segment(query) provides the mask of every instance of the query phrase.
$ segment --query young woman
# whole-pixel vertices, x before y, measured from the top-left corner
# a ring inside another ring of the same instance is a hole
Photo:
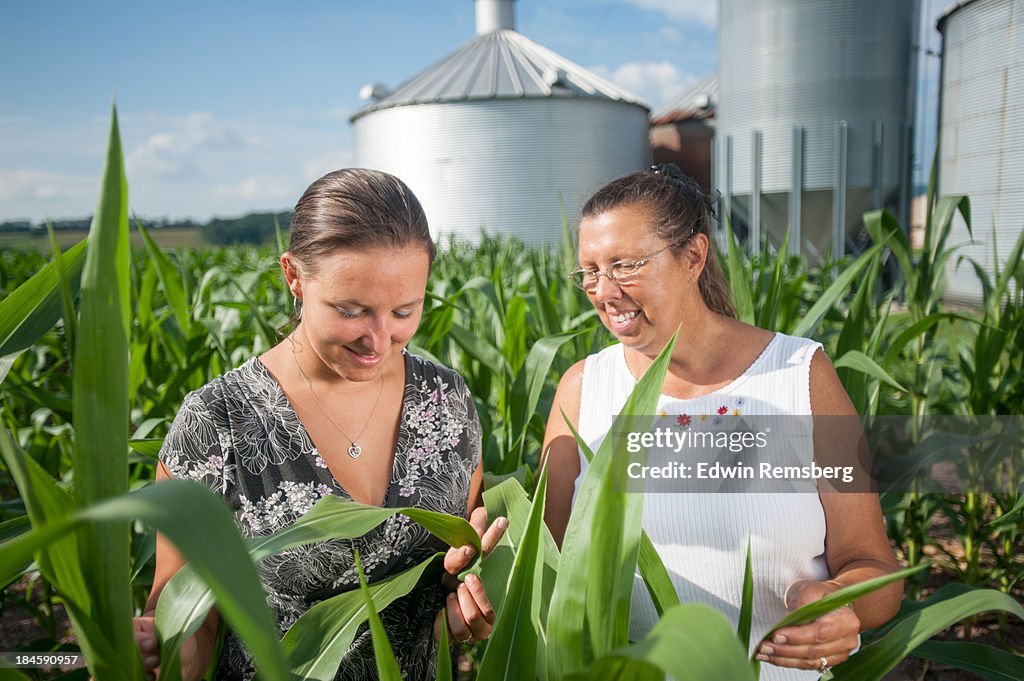
[[[472,518],[488,551],[504,531],[504,518],[485,531],[486,514],[481,505],[481,432],[471,396],[457,372],[405,352],[421,318],[428,276],[435,252],[421,204],[400,179],[378,171],[349,169],[333,172],[311,184],[294,209],[289,249],[280,260],[294,303],[295,330],[279,344],[187,396],[164,442],[157,477],[195,479],[225,498],[245,536],[267,535],[292,523],[324,495],[337,495],[365,504],[392,507],[417,507]],[[261,562],[258,568],[282,634],[313,604],[359,586],[353,554],[356,549],[371,583],[411,567],[447,546],[401,514],[356,540],[332,540],[285,551]],[[446,620],[454,640],[465,642],[487,638],[495,617],[479,580],[472,576],[448,594],[440,582],[414,591],[380,613],[406,679],[435,679],[436,627]],[[157,670],[159,662],[152,618],[161,589],[184,561],[163,537],[158,539],[155,580],[144,618],[136,618],[136,635],[147,669]],[[182,649],[184,679],[200,679],[213,657],[219,616],[214,612]],[[337,679],[377,679],[370,633],[363,627],[339,667]],[[217,665],[217,679],[249,679],[255,674],[250,657],[238,637],[229,631]],[[472,549],[449,549],[444,566],[453,576],[469,563]]]
[[[571,274],[619,343],[576,363],[561,379],[549,417],[544,447],[549,468],[546,520],[558,543],[563,539],[575,493],[588,465],[561,414],[565,413],[595,452],[634,386],[672,336],[680,329],[657,409],[682,420],[728,413],[768,416],[853,415],[854,409],[820,343],[752,327],[736,320],[727,283],[711,250],[711,204],[695,182],[670,165],[616,179],[598,191],[584,206],[579,231],[579,268]],[[645,495],[643,526],[663,559],[682,600],[707,603],[737,621],[741,596],[747,541],[751,541],[755,576],[755,606],[752,639],[757,640],[791,609],[857,582],[890,572],[898,567],[888,543],[877,497],[872,494],[663,493]],[[897,611],[902,586],[895,584],[804,626],[785,628],[757,651],[766,681],[811,678],[846,659],[858,644],[859,630],[881,624]],[[630,637],[639,638],[658,618],[641,583],[634,590]]]

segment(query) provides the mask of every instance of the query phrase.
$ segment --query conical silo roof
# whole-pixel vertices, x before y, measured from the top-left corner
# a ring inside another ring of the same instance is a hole
[[[638,97],[533,41],[514,30],[504,29],[485,33],[464,44],[449,55],[403,83],[386,96],[356,111],[349,120],[354,121],[365,115],[383,109],[410,105],[479,100],[564,97],[588,98],[634,104],[646,109],[650,108]]]

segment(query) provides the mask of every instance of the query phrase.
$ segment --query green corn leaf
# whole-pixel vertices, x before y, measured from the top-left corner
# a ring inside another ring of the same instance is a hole
[[[161,285],[181,330],[188,336],[192,326],[188,297],[181,274],[171,260],[152,239],[140,220],[136,217],[135,221]]]
[[[215,604],[215,594],[196,573],[194,564],[188,563],[167,582],[160,594],[156,610],[156,627],[161,645],[161,678],[165,681],[181,681],[180,649],[182,644],[198,630]]]
[[[505,458],[502,468],[494,472],[500,474],[509,473],[515,469],[517,462],[522,460],[528,425],[535,412],[546,381],[548,380],[552,363],[559,349],[567,342],[579,336],[582,332],[576,331],[542,338],[533,343],[522,368],[517,375],[513,384],[510,402],[510,421],[519,434],[512,448],[516,455]]]
[[[866,251],[840,273],[829,287],[820,295],[815,303],[805,314],[790,333],[797,336],[808,336],[812,335],[827,312],[846,295],[853,283],[861,273],[875,258],[879,257],[884,244],[877,244]]]
[[[131,439],[128,443],[132,450],[141,454],[155,459],[158,455],[163,443],[163,438],[142,438],[140,439]]]
[[[587,672],[567,677],[567,680],[606,681],[610,679],[651,678],[651,671],[666,672],[679,681],[757,681],[753,668],[747,661],[746,652],[737,640],[730,624],[721,613],[706,605],[689,603],[678,605],[669,610],[640,642],[620,648],[598,660]]]
[[[337,538],[354,538],[362,536],[396,514],[405,514],[451,545],[458,546],[472,543],[480,554],[479,535],[465,519],[416,508],[388,509],[360,504],[333,495],[323,498],[308,512],[291,525],[273,534],[250,540],[248,549],[253,560],[258,561],[287,549],[314,542]],[[186,566],[172,577],[164,590],[172,592],[173,614],[162,615],[158,605],[158,626],[163,640],[179,645],[200,626],[212,605],[210,590],[203,585],[198,574]],[[333,653],[325,652],[325,657],[319,657],[302,643],[320,637],[306,630],[301,637],[299,633],[286,637],[290,660],[312,660],[306,671],[319,670],[318,674],[330,666]],[[343,631],[348,643],[334,645],[334,667],[327,678],[332,678],[338,661],[355,634],[354,627],[351,632]],[[164,657],[171,656],[177,648],[169,648]],[[295,632],[305,631],[303,626]],[[162,594],[159,603],[165,602]],[[316,618],[315,614],[310,616],[311,621]],[[301,652],[293,651],[300,646]],[[399,595],[408,593],[408,588]]]
[[[355,553],[355,561],[359,579],[360,590],[364,598],[367,610],[378,676],[381,681],[402,681],[402,674],[393,650],[376,609],[372,595],[368,589],[358,550]]]
[[[1020,681],[1024,676],[1024,658],[1020,655],[979,644],[966,642],[944,642],[929,640],[914,648],[913,655],[917,657],[978,674],[987,681]]]
[[[365,534],[398,513],[407,516],[450,545],[456,547],[472,544],[479,555],[481,551],[480,537],[468,522],[462,518],[418,508],[384,508],[356,503],[330,494],[321,499],[301,518],[291,525],[274,534],[254,540],[252,544],[252,554],[256,561],[290,547],[331,538],[355,538]]]
[[[638,567],[653,604],[660,617],[672,607],[680,603],[679,595],[672,582],[665,565],[646,532],[642,531],[641,536],[638,563]],[[571,432],[588,461],[592,461],[594,456],[588,445],[584,442],[570,422],[569,424]]]
[[[909,390],[901,384],[866,354],[858,350],[849,350],[834,362],[835,369],[846,368],[854,370],[876,379],[902,392],[909,392]]]
[[[58,245],[52,223],[47,220],[47,231],[51,246],[51,251],[59,282],[61,294],[62,314],[69,357],[72,353],[77,333],[78,320],[74,305],[74,298],[72,282],[69,278],[67,266],[62,252]],[[76,291],[81,281],[76,281],[74,287]]]
[[[74,505],[71,496],[33,459],[24,453],[4,427],[0,427],[0,453],[19,492],[33,527],[40,527],[60,520],[73,512]],[[73,533],[46,544],[38,556],[38,563],[45,578],[58,589],[66,603],[80,643],[86,652],[106,644],[91,639],[80,624],[79,613],[89,612],[92,597],[86,586],[78,557],[78,537]],[[31,551],[20,560],[4,566],[0,574],[0,581],[7,582],[32,556]],[[21,533],[7,541],[28,541],[28,533]]]
[[[507,362],[499,350],[493,345],[484,339],[474,334],[467,329],[457,324],[452,324],[449,332],[452,339],[473,359],[478,361],[482,366],[487,368],[499,375],[504,375],[508,370]]]
[[[812,602],[790,613],[772,627],[763,637],[761,641],[766,641],[778,630],[785,627],[806,624],[838,608],[846,605],[861,597],[927,568],[929,564],[922,564],[858,583],[842,589],[826,596],[820,600]]]
[[[453,675],[453,664],[451,656],[451,647],[449,641],[447,625],[439,628],[438,654],[436,670],[436,681],[452,681]]]
[[[257,574],[231,514],[221,499],[197,483],[181,480],[171,480],[79,510],[72,516],[34,528],[32,532],[0,546],[0,575],[8,574],[49,543],[86,524],[124,524],[133,520],[140,520],[166,535],[186,558],[194,563],[197,573],[214,591],[220,612],[244,640],[262,674],[271,681],[288,681],[283,655],[277,640],[276,626]],[[136,650],[134,640],[113,659],[122,660],[125,650]],[[130,627],[130,612],[125,621]]]
[[[359,627],[368,617],[367,604],[360,590],[352,590],[322,601],[313,606],[296,621],[285,635],[281,642],[293,674],[299,678],[320,681],[331,681],[335,678],[339,663],[354,639]],[[424,579],[439,580],[443,555],[439,553],[410,569],[369,586],[375,607],[382,610],[399,598],[406,595]]]
[[[532,506],[529,498],[519,481],[512,479],[506,479],[494,487],[485,490],[483,496],[489,524],[499,517],[505,517],[508,521],[508,526],[501,539],[485,560],[478,563],[476,569],[468,571],[478,573],[490,601],[496,613],[500,615],[505,600],[513,565],[527,527]],[[544,567],[542,578],[544,603],[549,602],[558,568],[559,551],[546,526],[542,525],[540,529]],[[547,618],[547,609],[541,609],[541,626],[545,626]]]
[[[51,330],[62,314],[64,296],[57,262],[50,262],[0,301],[0,358],[20,352],[34,344]],[[73,296],[78,293],[85,256],[87,242],[84,240],[63,254],[64,270]]]
[[[504,606],[497,615],[493,631],[481,663],[477,678],[481,681],[535,678],[537,669],[540,611],[543,605],[543,579],[544,563],[542,535],[547,476],[547,466],[541,472],[525,529],[513,565]]]
[[[751,559],[751,543],[748,537],[742,596],[737,629],[737,637],[744,650],[749,650],[753,613],[754,593],[752,560]]]
[[[744,256],[734,237],[731,227],[731,222],[726,215],[727,264],[729,284],[732,292],[737,314],[739,320],[749,324],[755,324],[754,308],[751,290],[751,274],[746,266]]]
[[[602,656],[627,641],[632,587],[639,551],[643,494],[625,492],[625,466],[613,467],[615,437],[606,437],[587,470],[567,528],[550,608],[559,616],[548,621],[547,659],[548,679],[558,679],[585,668],[587,655]],[[675,342],[675,334],[636,386],[621,413],[627,417],[653,414]],[[584,644],[584,631],[589,639]]]
[[[72,374],[72,403],[75,437],[74,458],[74,490],[76,506],[85,508],[128,492],[128,335],[130,327],[130,302],[127,191],[116,111],[112,111],[108,150],[100,196],[90,230],[89,243],[81,278],[80,319],[74,352],[74,370]],[[79,560],[92,601],[90,616],[102,627],[113,650],[136,651],[131,625],[129,523],[113,523],[84,526],[78,537]],[[92,675],[103,680],[125,678],[121,662],[94,655],[88,661]],[[134,677],[142,673],[141,659],[136,652],[129,658]]]
[[[1024,620],[1024,607],[1009,595],[993,590],[978,590],[954,596],[919,609],[891,624],[886,634],[880,639],[865,646],[846,662],[833,669],[834,678],[838,681],[878,681],[901,660],[936,633],[965,618],[987,611],[1003,611]]]

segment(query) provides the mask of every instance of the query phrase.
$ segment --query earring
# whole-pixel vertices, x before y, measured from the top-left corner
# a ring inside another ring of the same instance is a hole
[[[293,303],[292,314],[293,318],[297,321],[301,320],[302,316],[303,308],[302,300],[294,295],[293,297]]]

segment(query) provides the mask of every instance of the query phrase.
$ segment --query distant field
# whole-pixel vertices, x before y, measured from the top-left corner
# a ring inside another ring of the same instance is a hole
[[[207,246],[202,239],[199,229],[191,228],[168,228],[164,229],[150,229],[149,233],[159,246],[166,248],[199,248]],[[18,232],[0,233],[0,248],[5,247],[32,249],[49,252],[50,248],[48,236],[45,231],[32,233]],[[87,230],[61,230],[54,232],[59,246],[64,250],[80,241],[87,236]],[[141,235],[136,231],[132,231],[130,237],[133,248],[144,248]]]

